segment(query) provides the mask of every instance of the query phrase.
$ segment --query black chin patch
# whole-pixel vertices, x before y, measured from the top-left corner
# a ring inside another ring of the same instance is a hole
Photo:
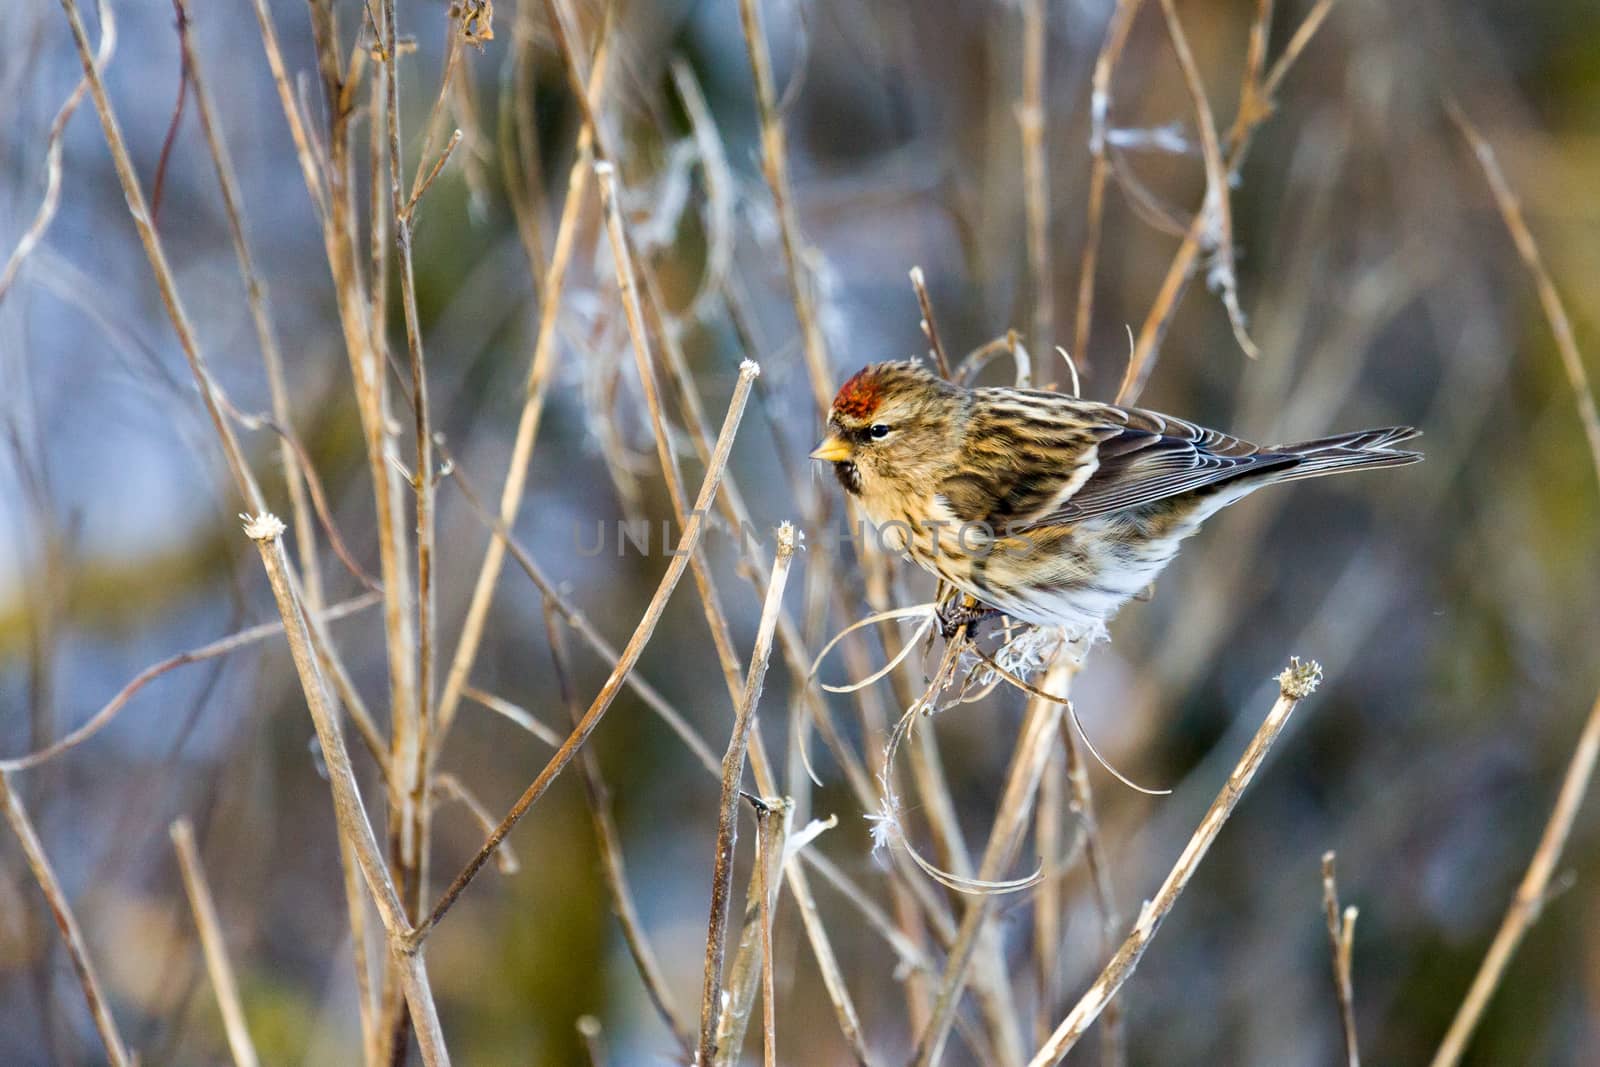
[[[861,491],[861,480],[859,471],[853,461],[837,461],[833,465],[835,475],[842,487],[852,495],[859,495]]]

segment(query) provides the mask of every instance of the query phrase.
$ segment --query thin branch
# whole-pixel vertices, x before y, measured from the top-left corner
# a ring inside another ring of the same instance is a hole
[[[920,327],[931,345],[940,377],[947,380],[951,379],[952,371],[950,362],[938,331],[922,268],[915,266],[908,272],[917,297],[921,316]]]
[[[818,318],[810,271],[805,261],[805,247],[799,227],[788,166],[787,149],[759,0],[739,0],[741,23],[752,68],[760,123],[763,172],[773,200],[793,305],[800,330],[804,357],[818,410],[826,412],[831,401],[833,384],[826,345]]]
[[[597,629],[584,613],[578,609],[499,520],[489,512],[474,490],[460,463],[450,456],[448,449],[441,449],[441,453],[453,467],[452,481],[479,519],[486,525],[546,600],[553,605],[566,623],[576,631],[609,668],[616,668],[621,654]],[[626,682],[639,698],[669,726],[701,764],[714,776],[720,775],[720,762],[692,724],[653,686],[635,672],[629,672]],[[467,696],[470,686],[463,686],[462,693]],[[559,737],[553,744],[559,746]]]
[[[1045,135],[1048,125],[1046,105],[1046,71],[1045,64],[1048,30],[1048,0],[1023,0],[1023,53],[1022,96],[1017,108],[1023,155],[1023,186],[1027,227],[1027,245],[1034,302],[1032,344],[1040,351],[1048,351],[1054,331],[1054,283],[1049,234],[1050,216],[1048,157]]]
[[[24,232],[0,272],[0,302],[4,299],[26,259],[39,244],[52,222],[59,206],[61,185],[65,127],[81,102],[88,89],[88,78],[82,78],[58,110],[49,130],[46,141],[46,190],[33,221]],[[104,0],[97,2],[101,35],[94,62],[96,68],[103,73],[115,51],[117,39],[115,18],[111,8]]]
[[[1236,340],[1246,355],[1253,359],[1259,358],[1260,351],[1248,334],[1238,300],[1229,183],[1229,168],[1223,157],[1214,117],[1197,63],[1190,48],[1173,0],[1160,0],[1170,37],[1196,113],[1206,171],[1206,195],[1200,212],[1205,226],[1202,235],[1202,249],[1212,256],[1207,283],[1220,292]]]
[[[61,0],[127,206],[149,261],[167,313],[179,337],[180,344],[220,442],[238,492],[246,505],[257,511],[264,507],[261,493],[218,398],[221,391],[211,377],[192,326],[185,311],[161,241],[153,225],[127,146],[94,57],[91,53],[86,32],[76,0]]]
[[[179,818],[169,828],[182,878],[199,935],[206,966],[223,1020],[225,1031],[236,1067],[256,1067],[259,1061],[247,1027],[236,981],[213,898],[195,843],[192,826],[187,819]]]
[[[532,354],[526,392],[500,498],[499,528],[509,529],[515,520],[528,482],[528,470],[541,419],[556,352],[556,330],[564,281],[577,241],[578,223],[592,171],[593,128],[586,123],[580,131],[549,267],[539,287],[541,305],[537,335]],[[506,553],[506,541],[500,537],[491,537],[483,558],[438,705],[436,744],[442,744],[453,722],[459,701],[476,659]],[[609,53],[605,46],[612,4],[608,4],[587,88],[590,100],[598,100],[604,88]]]
[[[667,568],[647,608],[606,682],[571,734],[444,893],[413,937],[418,944],[437,925],[501,842],[575,756],[608,709],[648,643],[704,529],[703,517],[716,491],[732,447],[734,437],[759,366],[749,361],[741,365],[739,378],[713,456],[695,504]]]
[[[776,999],[774,977],[774,948],[772,938],[772,895],[774,856],[781,863],[790,804],[782,799],[765,801],[749,797],[756,811],[757,829],[755,864],[757,876],[753,883],[758,895],[758,921],[760,925],[762,962],[761,973],[763,1012],[763,1067],[777,1067],[776,1052]]]
[[[18,839],[29,867],[46,900],[64,943],[98,1033],[112,1067],[127,1067],[134,1062],[116,1026],[89,955],[80,927],[21,799],[15,792],[7,772],[0,770],[0,809]]]
[[[134,696],[150,682],[176,668],[227,654],[283,632],[283,623],[279,621],[254,626],[205,645],[164,659],[140,671],[109,701],[80,726],[47,747],[22,756],[0,761],[0,774],[36,767],[87,741],[109,724]],[[341,618],[372,606],[380,599],[378,594],[368,593],[336,605],[321,614],[324,622]]]
[[[1035,697],[1029,701],[1027,718],[1013,755],[991,833],[978,869],[977,880],[990,882],[1003,877],[1021,845],[1046,763],[1052,754],[1060,723],[1066,711],[1062,702]],[[972,895],[951,948],[928,1027],[919,1037],[913,1063],[920,1067],[930,1067],[940,1059],[980,936],[984,933],[997,897],[993,894]],[[1022,1058],[1021,1038],[1015,1017],[1006,1018],[987,997],[979,996],[1003,1062],[1013,1064]],[[1077,668],[1070,645],[1064,642],[1045,678],[1044,687],[1053,693],[1064,693]]]
[[[1118,0],[1108,24],[1105,38],[1097,57],[1092,78],[1090,147],[1091,161],[1086,206],[1085,240],[1079,272],[1077,305],[1072,351],[1078,360],[1087,360],[1094,301],[1094,287],[1102,230],[1105,189],[1109,167],[1107,149],[1112,97],[1111,90],[1114,71],[1124,49],[1142,0]]]
[[[1072,808],[1080,822],[1084,846],[1084,855],[1093,887],[1093,896],[1099,920],[1099,943],[1102,957],[1111,958],[1120,922],[1104,843],[1094,802],[1087,762],[1080,752],[1072,724],[1064,720],[1059,730],[1066,755]],[[1103,1067],[1121,1067],[1126,1058],[1123,1018],[1123,996],[1109,999],[1100,1017]]]
[[[1210,220],[1204,210],[1197,212],[1172,259],[1156,298],[1144,320],[1115,398],[1118,404],[1135,404],[1153,368],[1158,348],[1194,273]],[[1335,0],[1320,0],[1294,32],[1282,56],[1270,69],[1262,86],[1255,85],[1248,67],[1241,92],[1241,108],[1221,147],[1230,183],[1239,172],[1248,153],[1254,131],[1273,111],[1275,94],[1291,68],[1328,15]]]
[[[1146,902],[1125,941],[1091,986],[1031,1060],[1028,1067],[1045,1067],[1061,1062],[1135,970],[1143,954],[1185,888],[1300,701],[1314,693],[1322,674],[1317,663],[1294,658],[1279,676],[1279,696],[1153,899]]]
[[[1536,241],[1526,223],[1519,200],[1502,171],[1493,148],[1482,136],[1457,104],[1452,101],[1447,103],[1448,112],[1471,147],[1486,177],[1498,209],[1524,263],[1533,277],[1539,299],[1554,338],[1588,445],[1594,474],[1600,481],[1600,422],[1591,385],[1565,305],[1545,265]]]
[[[288,578],[288,563],[281,541],[284,525],[269,513],[247,518],[246,533],[257,544],[288,636],[290,649],[317,733],[333,797],[335,817],[340,836],[351,847],[382,919],[392,955],[400,968],[405,997],[427,1067],[447,1067],[449,1061],[421,953],[405,917],[405,907],[395,887],[362,802],[341,729],[311,647],[311,637],[301,606]]]
[[[1359,1045],[1355,1021],[1352,970],[1353,933],[1358,911],[1353,905],[1341,913],[1335,874],[1335,853],[1330,850],[1322,856],[1323,903],[1330,943],[1332,972],[1346,1051],[1347,1067],[1360,1067]]]
[[[1574,749],[1553,808],[1528,867],[1465,998],[1432,1061],[1432,1067],[1452,1067],[1460,1060],[1477,1024],[1528,929],[1538,917],[1549,895],[1550,883],[1595,770],[1600,751],[1600,700],[1597,696]],[[1596,477],[1600,479],[1600,425],[1592,392],[1564,305],[1545,267],[1537,245],[1522,216],[1520,205],[1504,176],[1493,150],[1458,106],[1449,105],[1451,116],[1473,149],[1489,183],[1497,205],[1522,259],[1532,274],[1555,339],[1589,445]]]
[[[769,664],[781,604],[798,538],[795,528],[785,522],[778,530],[776,554],[743,692],[735,713],[731,738],[722,763],[722,788],[705,957],[697,1062],[710,1065],[714,1057],[718,1010],[722,1002],[722,977],[737,825],[737,807],[751,728]]]
[[[578,759],[601,860],[601,867],[613,911],[619,921],[625,941],[653,1007],[665,1023],[686,1060],[693,1059],[694,1043],[688,1026],[681,1021],[669,993],[668,984],[640,919],[625,867],[620,836],[612,812],[610,795],[594,753],[586,747]],[[553,605],[545,602],[545,624],[560,693],[574,727],[583,715],[574,690],[563,637]]]

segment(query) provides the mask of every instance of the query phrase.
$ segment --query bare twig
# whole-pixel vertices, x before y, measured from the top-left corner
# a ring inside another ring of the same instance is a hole
[[[279,621],[254,626],[205,645],[164,659],[140,671],[109,701],[80,726],[47,747],[20,757],[0,761],[0,772],[10,772],[32,768],[44,763],[88,740],[110,723],[120,711],[145,685],[176,668],[227,654],[283,632],[283,623]],[[341,618],[374,605],[380,597],[374,593],[367,593],[329,608],[321,615],[324,622]]]
[[[133,164],[88,40],[76,0],[61,0],[126,203],[156,280],[166,312],[173,325],[219,440],[236,486],[245,504],[259,511],[263,506],[261,494],[219,400],[220,390],[211,377],[178,291],[161,241],[154,228]]]
[[[1452,101],[1447,106],[1451,117],[1472,149],[1486,177],[1498,209],[1524,263],[1533,277],[1541,305],[1552,332],[1589,448],[1595,477],[1600,481],[1600,423],[1593,392],[1565,305],[1544,263],[1537,244],[1525,221],[1519,201],[1500,167],[1493,148],[1482,136],[1457,104]]]
[[[703,518],[719,483],[753,382],[760,369],[753,361],[743,364],[712,461],[665,574],[633,634],[604,685],[571,734],[443,894],[415,934],[417,943],[440,921],[498,846],[572,759],[601,720],[650,639],[670,597],[687,566],[690,553],[698,543],[704,527]]]
[[[977,875],[982,882],[1002,878],[1020,846],[1045,766],[1053,751],[1065,704],[1035,696],[1029,701],[1028,716],[1014,752],[995,820]],[[977,944],[997,898],[993,893],[971,896],[948,958],[928,1028],[919,1036],[914,1063],[919,1067],[930,1067],[940,1059]],[[979,996],[1003,1063],[1018,1062],[1022,1057],[1021,1038],[1014,1016],[1008,1019],[991,998]],[[1064,642],[1045,678],[1043,688],[1052,693],[1064,693],[1076,669],[1071,647]]]
[[[610,795],[593,752],[585,748],[578,759],[601,859],[602,872],[613,910],[620,923],[625,941],[652,1004],[672,1034],[686,1060],[693,1057],[694,1043],[689,1028],[681,1021],[670,996],[666,979],[639,917],[625,868],[619,833],[612,814]],[[545,604],[545,625],[561,695],[574,727],[580,721],[582,712],[573,689],[563,636],[553,604]]]
[[[193,829],[187,819],[178,819],[170,825],[169,832],[174,845],[182,878],[198,931],[207,970],[217,999],[229,1045],[236,1067],[254,1067],[259,1061],[247,1027],[232,966],[229,960],[220,921],[194,839]]]
[[[541,419],[556,352],[556,326],[559,316],[563,283],[577,242],[578,223],[592,169],[593,128],[586,123],[581,129],[549,265],[539,288],[541,303],[538,331],[531,360],[526,394],[513,443],[499,503],[499,523],[506,529],[514,523],[528,480],[528,470]],[[486,549],[438,704],[437,744],[441,744],[450,727],[479,648],[506,553],[505,540],[492,536]],[[587,88],[589,99],[599,99],[605,83],[609,54],[604,45],[612,7],[609,3]]]
[[[741,700],[736,708],[732,733],[722,766],[722,784],[702,992],[698,1063],[710,1064],[715,1054],[716,1016],[722,1001],[722,973],[737,826],[737,806],[751,728],[770,659],[778,616],[799,534],[787,522],[779,527],[774,563]]]
[[[816,308],[810,271],[805,261],[805,249],[795,208],[787,158],[787,149],[759,0],[739,0],[741,21],[754,78],[761,133],[763,172],[773,199],[793,304],[801,333],[804,357],[818,410],[827,411],[832,397],[832,382],[827,351]]]
[[[921,313],[921,328],[930,343],[940,377],[949,380],[952,376],[951,364],[938,331],[922,268],[915,265],[909,272]]]
[[[1099,920],[1099,942],[1102,955],[1109,959],[1113,953],[1119,924],[1115,895],[1111,881],[1109,866],[1096,812],[1087,764],[1081,755],[1071,722],[1063,721],[1059,730],[1066,755],[1072,808],[1079,818],[1084,844],[1084,855],[1092,883],[1094,900]],[[1122,1020],[1125,996],[1108,999],[1100,1018],[1103,1067],[1118,1067],[1125,1062],[1125,1045]]]
[[[195,49],[188,0],[173,0],[180,13],[179,41],[184,53],[187,76],[194,88],[197,117],[217,175],[229,231],[245,287],[246,297],[267,378],[273,416],[282,432],[279,448],[290,500],[290,512],[296,541],[300,576],[310,610],[319,612],[324,602],[319,568],[317,564],[315,530],[306,494],[309,465],[295,447],[288,392],[277,338],[268,308],[268,295],[249,247],[240,206],[242,201],[232,160],[216,119],[215,109]]]
[[[60,200],[65,127],[81,102],[88,89],[88,79],[80,80],[58,110],[46,138],[46,190],[33,220],[0,270],[0,301],[4,300],[24,261],[38,245],[54,219]],[[117,38],[115,21],[112,9],[104,0],[97,2],[101,35],[94,62],[96,68],[103,73],[115,51]]]
[[[763,1005],[763,1067],[776,1067],[776,1014],[771,911],[774,859],[781,865],[785,837],[784,828],[790,805],[782,799],[764,800],[746,794],[755,810],[757,822],[755,873],[752,886],[757,895],[757,915],[760,928],[762,1001]]]
[[[399,967],[407,1003],[425,1063],[431,1067],[448,1065],[449,1061],[418,942],[413,939],[403,903],[393,883],[363,805],[338,720],[334,714],[325,683],[311,647],[311,636],[298,600],[288,578],[288,563],[281,541],[284,524],[268,513],[247,518],[246,533],[257,544],[288,636],[290,648],[314,724],[328,774],[340,837],[349,845],[364,876],[385,929],[392,956]]]
[[[1340,911],[1335,873],[1335,853],[1330,850],[1322,856],[1323,903],[1330,942],[1333,980],[1340,1014],[1348,1067],[1360,1067],[1359,1045],[1354,1015],[1354,1002],[1352,972],[1353,931],[1358,912],[1354,905]]]
[[[1031,343],[1040,351],[1047,351],[1054,331],[1054,283],[1049,235],[1050,222],[1048,156],[1045,135],[1047,127],[1045,58],[1048,32],[1048,6],[1045,0],[1023,0],[1023,52],[1022,95],[1016,111],[1022,145],[1025,212],[1027,217],[1027,244],[1034,304]]]
[[[1086,206],[1085,240],[1079,272],[1077,305],[1072,350],[1078,360],[1088,360],[1098,254],[1101,242],[1105,189],[1108,171],[1107,141],[1111,120],[1111,92],[1113,73],[1123,51],[1142,0],[1117,0],[1095,65],[1092,79],[1090,144],[1091,160]]]
[[[484,507],[460,463],[450,458],[448,450],[441,450],[454,467],[452,480],[476,515],[486,524],[543,596],[609,667],[614,668],[620,660],[620,654],[550,578],[503,524]],[[692,724],[656,689],[635,672],[628,672],[627,683],[637,696],[669,726],[701,764],[714,776],[720,774],[720,762]],[[468,695],[469,686],[464,686],[461,693]],[[559,747],[559,737],[553,745]]]
[[[1028,1067],[1046,1067],[1061,1061],[1135,970],[1143,954],[1182,893],[1299,702],[1316,690],[1322,672],[1316,663],[1295,658],[1279,676],[1280,695],[1153,899],[1143,906],[1133,928],[1114,957],[1105,966],[1099,976],[1031,1060]]]
[[[1153,368],[1156,353],[1180,301],[1194,273],[1210,220],[1205,210],[1197,212],[1179,246],[1137,337],[1137,341],[1116,395],[1117,404],[1134,404]],[[1297,28],[1282,56],[1272,65],[1260,87],[1254,84],[1252,70],[1247,66],[1241,97],[1241,108],[1221,147],[1230,181],[1238,173],[1248,152],[1253,132],[1272,112],[1274,97],[1290,69],[1328,15],[1335,0],[1319,0]]]
[[[59,930],[100,1038],[112,1067],[127,1067],[135,1061],[130,1056],[106,1001],[76,918],[20,797],[15,792],[7,772],[0,770],[0,808],[16,836],[32,873],[44,896]]]
[[[1248,334],[1238,300],[1229,185],[1229,168],[1224,160],[1215,122],[1198,65],[1189,46],[1173,0],[1160,0],[1171,40],[1196,113],[1207,177],[1205,198],[1200,213],[1205,220],[1201,248],[1212,255],[1208,284],[1220,291],[1236,340],[1247,356],[1259,359],[1260,352]]]
[[[1539,915],[1548,897],[1551,880],[1600,757],[1600,700],[1595,699],[1569,763],[1553,809],[1529,865],[1466,996],[1432,1061],[1432,1067],[1452,1067],[1460,1060],[1480,1018],[1526,932]],[[1589,381],[1563,304],[1522,215],[1520,205],[1498,165],[1493,149],[1459,108],[1451,104],[1451,116],[1474,151],[1490,185],[1501,214],[1529,271],[1533,274],[1544,311],[1552,329],[1590,450],[1596,476],[1600,479],[1600,426]]]

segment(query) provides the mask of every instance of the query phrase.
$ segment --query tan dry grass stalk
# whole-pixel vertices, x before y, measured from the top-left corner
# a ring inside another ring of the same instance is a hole
[[[1154,897],[1144,905],[1127,938],[1090,987],[1029,1062],[1029,1067],[1046,1067],[1061,1062],[1135,970],[1144,953],[1185,888],[1300,701],[1313,693],[1321,680],[1321,669],[1316,663],[1295,658],[1279,676],[1279,696]]]
[[[1557,799],[1531,860],[1463,1002],[1431,1062],[1433,1067],[1451,1067],[1459,1061],[1481,1016],[1527,930],[1539,916],[1548,897],[1553,876],[1600,757],[1600,700],[1598,696],[1586,719],[1563,778]],[[1593,394],[1566,310],[1523,217],[1518,199],[1506,180],[1492,148],[1459,107],[1451,103],[1451,116],[1472,148],[1486,176],[1498,208],[1524,262],[1533,275],[1543,309],[1550,324],[1588,444],[1596,477],[1600,480],[1600,425]]]
[[[256,1067],[259,1061],[247,1027],[235,977],[221,928],[221,924],[194,838],[193,828],[187,819],[178,819],[169,828],[184,885],[199,935],[206,967],[223,1020],[225,1031],[235,1067]]]

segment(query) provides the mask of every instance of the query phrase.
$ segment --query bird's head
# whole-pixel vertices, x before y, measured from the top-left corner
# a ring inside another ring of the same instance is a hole
[[[831,462],[842,486],[851,493],[869,499],[882,490],[925,491],[947,467],[959,442],[959,421],[963,391],[937,377],[915,362],[873,363],[857,373],[842,385],[829,409],[827,434],[810,458]]]

